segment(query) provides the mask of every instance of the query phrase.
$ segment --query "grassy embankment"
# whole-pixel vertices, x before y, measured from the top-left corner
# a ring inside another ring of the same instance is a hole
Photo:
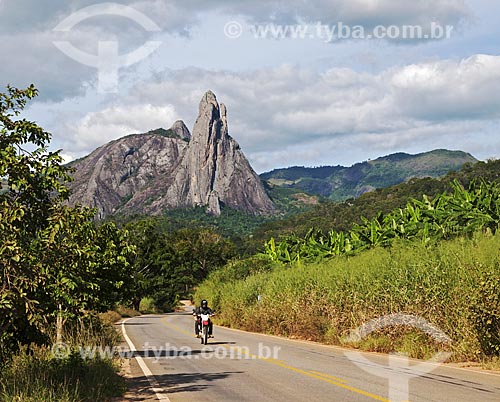
[[[450,361],[475,361],[497,366],[500,350],[500,235],[477,234],[471,239],[462,238],[440,242],[432,246],[406,242],[398,242],[390,248],[375,248],[350,257],[339,257],[314,264],[302,264],[291,266],[277,266],[265,272],[251,274],[242,280],[242,263],[231,264],[213,273],[198,289],[195,299],[208,298],[219,313],[218,323],[248,330],[300,338],[382,352],[398,351],[417,358],[427,358],[439,350],[452,351]],[[411,314],[423,318],[448,335],[453,342],[448,345],[438,344],[422,331],[399,326],[394,326],[373,333],[358,343],[348,343],[345,338],[352,330],[372,319],[394,313]],[[254,260],[252,270],[259,270]],[[258,294],[263,296],[258,303]]]
[[[83,357],[78,348],[94,347],[111,347],[120,345],[121,338],[118,332],[113,328],[112,323],[121,317],[114,311],[82,321],[71,328],[67,328],[63,341],[68,347],[70,352],[66,358],[56,358],[51,347],[43,346],[23,346],[0,371],[0,402],[87,402],[105,401],[112,397],[123,395],[126,388],[124,379],[117,374],[121,364],[118,356],[102,356],[98,353],[92,357]]]

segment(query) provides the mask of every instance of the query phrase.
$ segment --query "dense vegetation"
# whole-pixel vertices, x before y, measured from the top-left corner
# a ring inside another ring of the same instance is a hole
[[[262,174],[261,178],[276,187],[293,189],[328,198],[334,201],[340,201],[359,196],[364,193],[379,188],[384,188],[405,182],[411,178],[420,177],[429,177],[436,178],[444,176],[449,172],[458,170],[466,163],[476,163],[475,157],[460,151],[435,150],[430,152],[414,155],[399,153],[369,161],[356,164],[350,167],[334,166],[325,166],[313,168],[297,167],[278,169]]]
[[[278,243],[272,238],[266,245],[265,253],[274,261],[289,263],[298,261],[302,259],[315,260],[346,254],[350,254],[378,246],[388,246],[396,239],[411,240],[426,243],[443,239],[449,239],[458,235],[470,235],[478,230],[488,230],[493,233],[497,231],[500,220],[500,185],[494,182],[472,182],[467,190],[455,180],[452,194],[443,193],[431,199],[424,195],[421,201],[413,199],[403,208],[397,209],[384,216],[381,212],[371,220],[363,218],[363,224],[355,224],[352,230],[345,232],[330,231],[326,234],[318,230],[311,229],[305,237],[289,236]]]
[[[158,232],[174,232],[182,229],[199,230],[211,230],[234,244],[238,255],[248,256],[263,250],[265,243],[272,237],[278,241],[292,235],[302,237],[308,233],[312,227],[325,233],[330,231],[349,232],[355,224],[363,224],[362,216],[371,220],[381,213],[385,215],[398,208],[405,208],[411,198],[421,199],[424,193],[431,200],[436,196],[445,192],[453,191],[451,183],[456,179],[463,187],[468,187],[471,181],[480,176],[492,182],[500,177],[500,161],[489,161],[465,165],[460,171],[451,173],[440,179],[425,178],[408,180],[408,182],[364,194],[357,198],[340,203],[336,203],[306,194],[298,190],[279,187],[267,187],[271,197],[282,213],[274,217],[255,217],[227,208],[223,209],[220,218],[207,214],[204,208],[183,209],[168,211],[162,217],[125,216],[112,218],[121,226],[131,225],[142,220],[154,220]]]
[[[166,220],[148,218],[130,223],[126,226],[129,232],[131,241],[136,245],[136,252],[131,261],[133,279],[131,283],[129,299],[136,310],[140,310],[140,301],[145,298],[150,299],[149,311],[171,311],[177,304],[181,297],[189,298],[193,287],[206,278],[210,272],[225,265],[230,259],[236,255],[234,245],[210,228],[201,228],[169,229],[164,227]]]
[[[26,376],[35,365],[41,370],[52,365],[58,373],[50,384],[58,387],[64,380],[78,382],[84,387],[96,384],[68,371],[66,378],[55,366],[74,368],[83,373],[89,368],[102,363],[114,375],[115,367],[112,361],[81,360],[68,357],[58,362],[50,362],[49,345],[66,339],[71,347],[76,346],[65,335],[63,330],[106,310],[123,300],[126,285],[131,278],[129,260],[134,249],[127,239],[127,234],[110,222],[96,227],[93,221],[94,212],[82,207],[70,208],[64,204],[68,194],[65,184],[70,178],[68,168],[63,166],[59,152],[49,152],[47,148],[51,135],[34,123],[20,117],[27,102],[38,94],[33,86],[24,90],[8,87],[7,92],[0,94],[0,176],[3,180],[0,195],[0,353],[0,398],[10,400],[45,400],[45,396],[29,397],[25,394],[20,396],[17,392],[29,392],[30,386],[43,388],[40,392],[48,392],[46,400],[63,400],[49,394],[54,390],[44,388],[48,384],[38,378],[23,377],[28,383],[22,384],[20,372],[26,368]],[[22,345],[24,352],[13,355]],[[91,394],[86,400],[95,400],[95,394]],[[40,359],[34,358],[36,349]]]
[[[436,350],[452,350],[454,361],[463,360],[479,361],[500,355],[500,236],[478,233],[470,239],[463,238],[426,245],[419,242],[399,241],[391,248],[378,247],[355,256],[342,256],[312,264],[278,265],[270,268],[264,259],[260,265],[253,260],[253,271],[247,270],[245,279],[239,263],[214,273],[199,288],[195,298],[209,298],[219,312],[218,317],[221,324],[244,329],[344,345],[348,344],[346,339],[352,330],[374,318],[395,313],[412,314],[423,318],[439,328],[452,339],[451,345],[438,345],[421,331],[412,331],[400,326],[390,328],[355,346],[364,346],[371,350],[386,352],[397,350],[418,358],[426,358]]]
[[[344,231],[311,229],[303,236],[291,235],[267,241],[264,253],[251,259],[234,262],[215,272],[198,288],[195,298],[211,298],[223,324],[240,328],[346,345],[350,331],[371,319],[394,313],[405,313],[423,318],[445,332],[452,340],[451,346],[436,343],[421,331],[398,325],[374,333],[354,346],[385,352],[396,350],[418,357],[428,357],[437,350],[451,350],[453,360],[491,361],[500,358],[500,236],[497,232],[500,224],[500,204],[499,161],[490,161],[467,166],[442,180],[424,179],[368,194],[358,200],[338,206],[322,205],[315,210],[288,220],[306,224],[306,217],[315,214],[328,224],[328,214],[319,211],[345,211],[347,215],[364,208],[372,214],[372,218],[362,218],[353,223]],[[375,211],[380,204],[387,208],[395,198],[397,207],[385,213]],[[407,196],[419,192],[419,200]],[[395,193],[395,197],[384,197]]]
[[[450,173],[442,178],[438,179],[429,178],[417,179],[412,179],[405,183],[385,188],[378,189],[372,192],[366,193],[357,198],[347,200],[341,203],[327,202],[322,202],[307,211],[280,219],[263,223],[253,234],[253,240],[256,248],[272,237],[281,238],[291,234],[304,237],[312,227],[327,232],[331,230],[340,231],[350,231],[354,224],[363,224],[362,216],[371,220],[381,213],[385,215],[396,209],[404,208],[411,198],[421,199],[424,194],[430,199],[440,194],[453,191],[452,184],[456,179],[466,189],[472,181],[480,177],[486,181],[500,181],[500,160],[492,160],[487,162],[478,162],[474,164],[466,164],[459,171]]]

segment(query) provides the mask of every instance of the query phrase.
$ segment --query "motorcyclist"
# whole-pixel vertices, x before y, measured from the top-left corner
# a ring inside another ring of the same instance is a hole
[[[199,331],[199,322],[201,319],[201,314],[213,315],[213,311],[208,307],[208,303],[207,300],[202,300],[201,305],[193,310],[193,316],[195,316],[196,317],[195,322],[195,336],[198,337],[200,336]],[[208,334],[210,338],[214,338],[213,333],[213,325],[211,320],[209,318],[209,323]]]

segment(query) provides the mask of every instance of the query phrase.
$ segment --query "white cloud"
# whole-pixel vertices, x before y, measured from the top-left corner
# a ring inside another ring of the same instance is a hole
[[[58,128],[54,135],[54,141],[62,147],[65,158],[76,158],[89,153],[96,148],[108,142],[130,134],[143,133],[155,128],[168,127],[178,118],[173,106],[167,105],[161,107],[149,105],[135,105],[133,106],[115,106],[107,108],[99,112],[92,112],[87,114],[81,119]]]
[[[280,147],[256,152],[249,152],[247,155],[255,169],[259,172],[267,171],[280,167],[286,167],[294,165],[312,166],[331,165],[340,165],[349,166],[357,162],[375,158],[397,152],[418,153],[440,148],[470,152],[473,156],[484,159],[500,155],[500,144],[491,138],[491,132],[486,131],[484,123],[474,122],[448,122],[431,124],[427,125],[415,122],[413,126],[400,131],[377,133],[354,133],[350,135],[331,138],[326,137],[304,142],[300,144],[284,144]]]
[[[131,7],[151,18],[167,32],[182,32],[197,20],[197,12],[186,13],[185,2],[181,0],[175,1],[151,0],[125,0],[110,2],[97,2],[93,0],[18,0],[14,1],[8,0],[0,7],[0,32],[7,33],[14,32],[45,32],[51,30],[60,22],[72,14],[88,6],[110,3],[120,4]],[[100,17],[94,16],[81,24],[96,27],[104,27],[111,31],[117,28],[122,30],[133,29],[135,23],[124,18],[109,16]],[[200,2],[201,6],[207,2]]]
[[[230,0],[219,0],[205,3],[210,7],[216,7],[225,12],[247,16],[260,21],[267,21],[274,20],[287,22],[308,21],[331,23],[341,21],[348,24],[357,24],[369,27],[388,24],[427,24],[432,21],[438,21],[443,24],[458,24],[463,20],[471,17],[471,12],[464,0],[419,1],[411,0],[349,0],[289,0],[285,2],[278,0],[241,0],[237,2]],[[188,8],[200,2],[189,1],[184,3]]]
[[[170,32],[184,32],[195,19],[189,18],[178,9],[174,9],[166,2],[158,0],[152,1],[129,1],[124,3],[129,5],[161,28],[162,32],[149,32],[132,19],[121,16],[106,15],[100,16],[92,16],[78,23],[67,32],[53,30],[62,22],[86,6],[101,4],[88,0],[79,0],[72,2],[56,0],[50,1],[19,0],[15,2],[7,2],[0,12],[0,53],[8,56],[9,63],[0,63],[0,75],[16,86],[23,87],[33,83],[40,89],[40,99],[50,99],[56,101],[83,95],[90,89],[96,86],[98,70],[97,66],[91,67],[82,64],[65,54],[55,46],[54,42],[68,42],[75,48],[91,57],[98,54],[98,42],[115,41],[119,49],[119,54],[123,55],[137,49],[148,41],[159,40],[158,36]],[[119,69],[121,83],[127,83],[127,78],[139,79],[135,73],[138,64],[131,67]],[[168,35],[161,38],[160,42],[168,38]]]
[[[201,18],[211,11],[243,16],[262,21],[279,20],[287,22],[295,22],[299,20],[332,22],[341,21],[348,23],[370,26],[385,24],[426,23],[430,21],[438,21],[444,24],[456,24],[463,20],[471,17],[471,11],[464,0],[417,1],[413,0],[334,0],[289,0],[285,2],[278,0],[168,0],[123,0],[118,3],[129,6],[156,18],[166,31],[184,31]],[[13,29],[28,31],[47,30],[60,19],[84,7],[98,3],[93,0],[74,0],[70,2],[63,0],[18,0],[14,1],[6,1],[2,8],[0,29],[5,31]]]
[[[392,79],[392,87],[394,91],[394,100],[404,113],[420,119],[436,120],[453,119],[484,119],[500,117],[500,56],[484,55],[476,55],[460,61],[446,60],[430,63],[426,63],[408,66],[395,73]]]
[[[75,47],[92,54],[97,54],[97,42],[112,39],[119,41],[121,54],[135,49],[149,40],[162,40],[168,47],[168,41],[180,34],[187,36],[200,25],[216,15],[235,15],[248,20],[269,21],[273,20],[295,23],[301,21],[321,21],[328,24],[340,21],[350,24],[361,24],[368,26],[383,24],[423,23],[428,24],[432,21],[454,25],[471,18],[471,13],[463,0],[442,0],[438,2],[406,0],[395,2],[391,0],[291,0],[287,2],[275,0],[209,0],[127,0],[119,2],[141,12],[161,27],[162,32],[156,35],[146,31],[133,21],[123,17],[110,16],[92,17],[76,25],[70,34],[54,33],[53,28],[73,13],[87,6],[97,4],[94,0],[18,0],[4,2],[0,11],[0,53],[11,56],[12,62],[0,65],[0,75],[21,86],[35,81],[41,89],[41,98],[59,100],[84,94],[86,89],[95,85],[97,69],[80,65],[63,54],[51,43],[55,40],[70,40]],[[134,73],[140,65],[147,65],[147,60],[131,68],[119,70],[122,74],[127,73],[135,80],[139,79]],[[158,62],[162,65],[168,65],[171,54],[164,53]],[[254,40],[248,52],[258,52],[258,42]],[[197,65],[204,66],[201,57]],[[217,57],[215,50],[210,57]]]
[[[418,152],[434,147],[457,148],[461,144],[484,154],[488,147],[471,146],[479,138],[487,138],[490,150],[498,146],[498,141],[491,135],[492,125],[498,121],[500,106],[500,56],[477,55],[463,60],[443,60],[393,68],[374,74],[343,68],[334,68],[322,73],[285,65],[278,68],[237,73],[196,69],[169,71],[157,76],[155,81],[135,86],[119,105],[99,113],[90,113],[70,129],[80,151],[132,132],[143,132],[158,126],[169,127],[176,118],[183,118],[191,129],[196,117],[198,103],[205,91],[211,88],[228,108],[229,130],[260,171],[276,166],[298,163],[311,164],[345,162],[345,158],[353,159],[354,155],[374,157],[397,150],[413,149]]]

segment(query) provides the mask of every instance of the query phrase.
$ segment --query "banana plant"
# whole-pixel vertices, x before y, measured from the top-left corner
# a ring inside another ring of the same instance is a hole
[[[494,182],[488,183],[484,181],[472,182],[466,190],[456,179],[451,185],[453,192],[440,194],[431,199],[424,195],[421,200],[411,199],[404,208],[400,208],[384,216],[380,213],[373,219],[362,218],[362,224],[356,224],[350,232],[339,232],[331,231],[326,235],[321,231],[313,228],[302,238],[292,235],[285,238],[277,246],[272,238],[265,246],[265,253],[274,261],[290,263],[303,259],[316,260],[357,252],[370,248],[391,245],[395,238],[419,241],[427,243],[433,240],[445,239],[464,234],[471,234],[478,230],[489,230],[494,233],[498,230],[500,222],[500,184]]]

